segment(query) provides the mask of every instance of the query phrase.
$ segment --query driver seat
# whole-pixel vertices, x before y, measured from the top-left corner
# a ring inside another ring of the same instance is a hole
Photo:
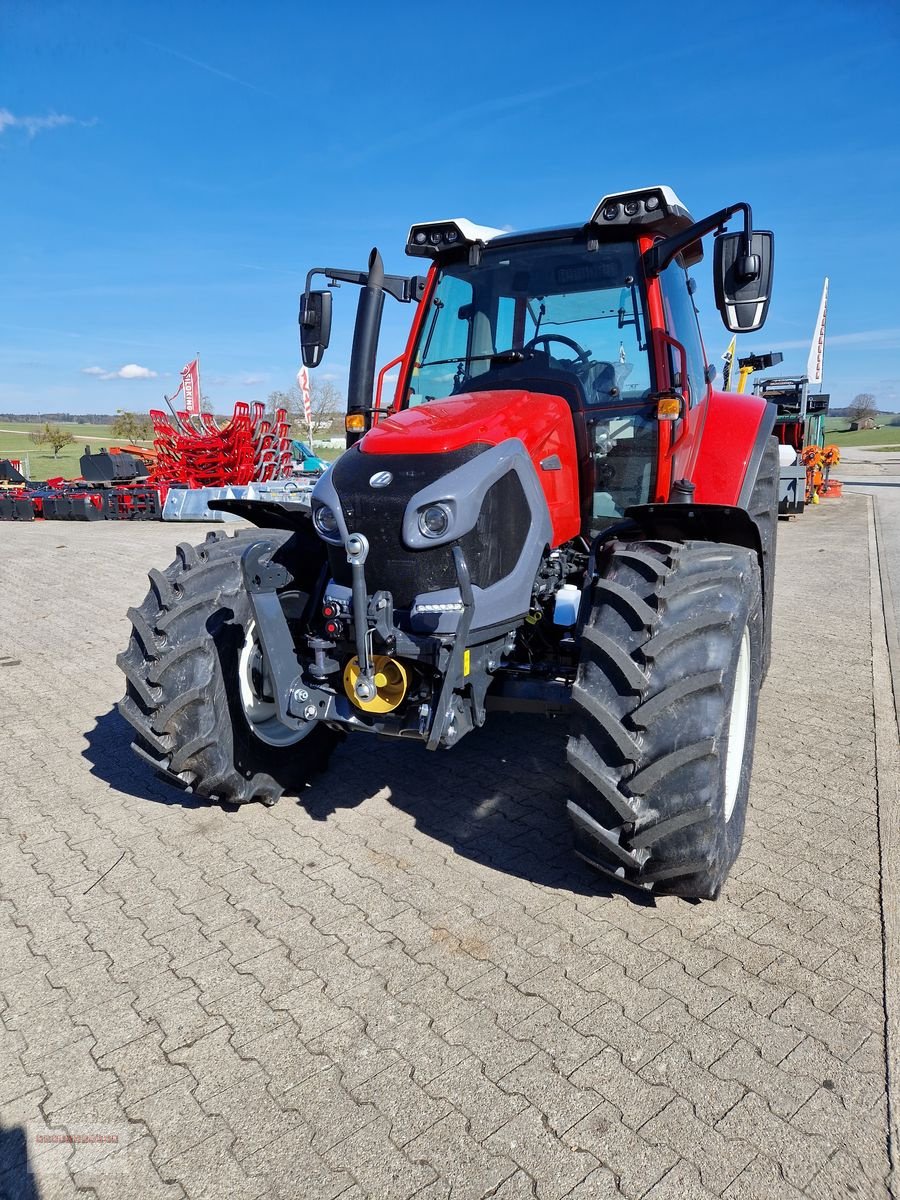
[[[584,366],[579,365],[577,370],[585,392],[588,406],[608,406],[617,399],[619,394],[616,371],[613,365],[607,362],[598,361],[589,363]]]

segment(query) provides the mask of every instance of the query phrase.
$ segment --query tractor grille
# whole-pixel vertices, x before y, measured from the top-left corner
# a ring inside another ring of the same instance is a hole
[[[368,591],[389,590],[397,608],[409,608],[417,594],[455,587],[457,582],[450,544],[422,550],[409,550],[401,540],[402,519],[409,501],[414,494],[489,448],[483,444],[474,444],[462,450],[438,454],[406,455],[368,455],[350,448],[332,468],[332,478],[350,531],[364,534],[370,546],[366,567]],[[510,574],[522,551],[530,522],[529,505],[517,475],[512,471],[490,486],[475,528],[460,540],[474,585],[485,588]],[[343,548],[329,547],[330,569],[336,583],[351,585],[351,573]],[[390,471],[394,481],[384,489],[373,489],[368,481],[376,471]]]

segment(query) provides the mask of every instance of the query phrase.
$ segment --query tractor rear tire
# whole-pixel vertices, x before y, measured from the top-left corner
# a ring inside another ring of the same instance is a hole
[[[760,569],[756,553],[721,543],[651,541],[613,544],[600,564],[591,613],[583,629],[581,660],[573,688],[573,720],[567,751],[572,783],[568,808],[575,834],[576,852],[592,865],[631,884],[686,897],[716,899],[740,848],[745,822],[765,640]]]
[[[316,722],[300,734],[271,719],[274,704],[249,708],[244,698],[250,675],[248,635],[252,635],[252,611],[241,568],[241,556],[251,543],[264,540],[276,546],[274,558],[283,561],[296,576],[290,586],[296,604],[302,606],[313,588],[321,563],[321,545],[313,533],[265,529],[239,532],[233,537],[211,532],[203,545],[179,544],[175,561],[163,572],[150,571],[151,590],[139,608],[128,610],[133,627],[128,649],[116,659],[127,678],[126,694],[117,709],[138,733],[132,748],[170,783],[209,799],[236,805],[256,800],[272,805],[284,791],[298,793],[315,774],[323,770],[340,735]],[[258,659],[254,664],[259,691],[266,693]],[[267,719],[255,726],[247,714],[262,711]]]

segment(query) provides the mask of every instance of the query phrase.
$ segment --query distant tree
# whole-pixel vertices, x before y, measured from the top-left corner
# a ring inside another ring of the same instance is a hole
[[[311,378],[311,422],[314,435],[328,429],[340,420],[345,404],[342,393],[332,381]],[[300,439],[308,435],[308,427],[304,410],[302,394],[296,385],[285,391],[274,391],[268,395],[267,408],[270,419],[278,408],[285,409],[294,435]]]
[[[275,390],[269,393],[266,402],[266,419],[270,420],[274,419],[275,412],[279,409],[284,409],[287,413],[290,421],[292,407],[299,399],[298,389],[294,388],[287,391]],[[297,399],[293,396],[296,391]]]
[[[119,409],[113,422],[110,431],[113,438],[131,442],[148,441],[153,439],[153,427],[149,416]]]
[[[867,393],[861,393],[856,396],[848,408],[849,419],[861,427],[874,423],[878,413],[874,395]]]
[[[64,430],[58,425],[47,422],[40,429],[30,433],[30,439],[36,446],[49,445],[52,449],[54,459],[58,458],[58,451],[75,440],[68,431]]]
[[[313,430],[317,432],[329,428],[341,419],[341,415],[345,410],[346,406],[344,398],[339,388],[330,380],[311,379],[311,414]]]

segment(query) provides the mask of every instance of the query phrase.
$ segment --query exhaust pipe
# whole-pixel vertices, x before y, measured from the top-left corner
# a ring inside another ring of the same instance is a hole
[[[359,430],[347,431],[346,442],[348,447],[356,443],[371,426],[377,353],[384,302],[384,264],[378,249],[373,247],[369,257],[367,282],[360,292],[353,340],[348,385],[348,414],[362,414]]]

